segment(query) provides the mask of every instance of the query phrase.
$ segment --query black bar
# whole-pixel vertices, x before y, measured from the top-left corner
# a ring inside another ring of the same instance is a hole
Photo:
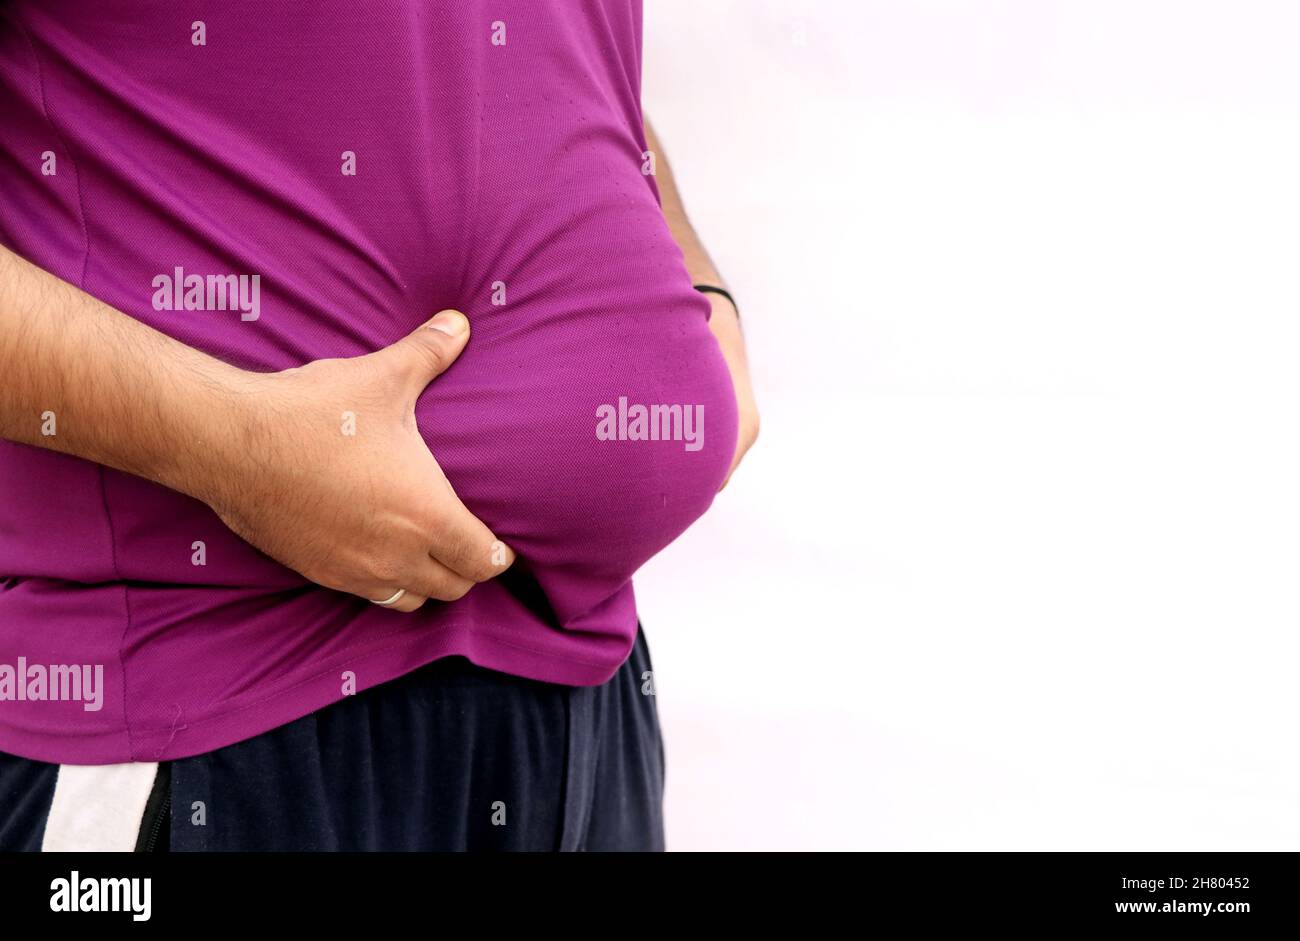
[[[822,854],[512,855],[154,855],[68,854],[0,856],[0,924],[7,930],[30,922],[147,929],[149,925],[201,929],[260,926],[288,931],[392,928],[413,918],[430,933],[493,928],[516,919],[537,931],[568,930],[616,931],[639,935],[683,927],[692,919],[715,918],[732,928],[751,923],[776,929],[778,918],[795,919],[807,928],[843,924],[859,931],[888,925],[978,927],[1183,929],[1200,924],[1222,931],[1294,924],[1297,905],[1295,854],[1167,853],[868,853]],[[83,900],[96,901],[103,878],[150,879],[148,920],[134,920],[129,901],[142,913],[142,897],[125,896],[113,912],[51,911],[70,897],[74,870]]]

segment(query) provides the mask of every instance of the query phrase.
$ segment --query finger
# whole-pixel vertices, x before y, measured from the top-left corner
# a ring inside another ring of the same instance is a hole
[[[469,340],[470,328],[468,319],[459,311],[448,309],[440,312],[414,332],[386,348],[372,355],[386,361],[391,361],[393,368],[410,379],[417,393],[452,364],[464,349]]]
[[[416,571],[410,576],[410,590],[431,599],[448,602],[457,600],[462,597],[474,586],[475,582],[458,574],[435,559],[426,556],[417,566]]]
[[[397,601],[390,605],[383,605],[386,609],[406,613],[410,613],[418,609],[427,601],[427,597],[412,591],[408,589]],[[377,599],[371,598],[372,601],[384,601],[397,590],[393,589],[382,598]]]
[[[430,556],[461,576],[476,582],[484,582],[501,574],[515,562],[515,553],[469,510],[448,487],[450,497],[440,509],[440,524],[432,535],[432,544],[429,552]]]

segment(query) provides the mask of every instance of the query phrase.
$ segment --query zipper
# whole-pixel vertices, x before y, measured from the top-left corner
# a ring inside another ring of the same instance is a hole
[[[147,841],[144,846],[143,851],[147,853],[156,851],[156,846],[159,834],[164,820],[170,815],[171,803],[171,798],[169,793],[164,799],[161,807],[159,813],[155,816],[150,834]]]

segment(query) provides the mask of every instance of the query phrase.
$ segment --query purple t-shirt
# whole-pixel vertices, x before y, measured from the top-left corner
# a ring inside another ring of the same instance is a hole
[[[735,401],[724,362],[658,204],[640,113],[640,0],[559,3],[402,0],[315,3],[23,0],[0,6],[0,241],[24,257],[160,331],[246,369],[268,371],[374,351],[398,340],[445,306],[465,310],[474,325],[468,350],[417,401],[420,430],[464,503],[520,555],[515,569],[453,603],[432,602],[406,615],[310,583],[242,542],[203,504],[150,482],[47,450],[0,442],[0,750],[53,762],[97,763],[175,759],[245,739],[449,654],[524,677],[583,686],[606,681],[628,654],[637,627],[631,575],[710,506],[736,443]]]

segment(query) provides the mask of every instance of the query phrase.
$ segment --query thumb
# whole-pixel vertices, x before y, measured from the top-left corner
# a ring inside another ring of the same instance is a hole
[[[470,323],[463,313],[449,309],[441,311],[415,331],[380,352],[379,356],[390,357],[401,363],[399,367],[415,381],[421,389],[443,372],[455,361],[467,344],[470,334]]]

